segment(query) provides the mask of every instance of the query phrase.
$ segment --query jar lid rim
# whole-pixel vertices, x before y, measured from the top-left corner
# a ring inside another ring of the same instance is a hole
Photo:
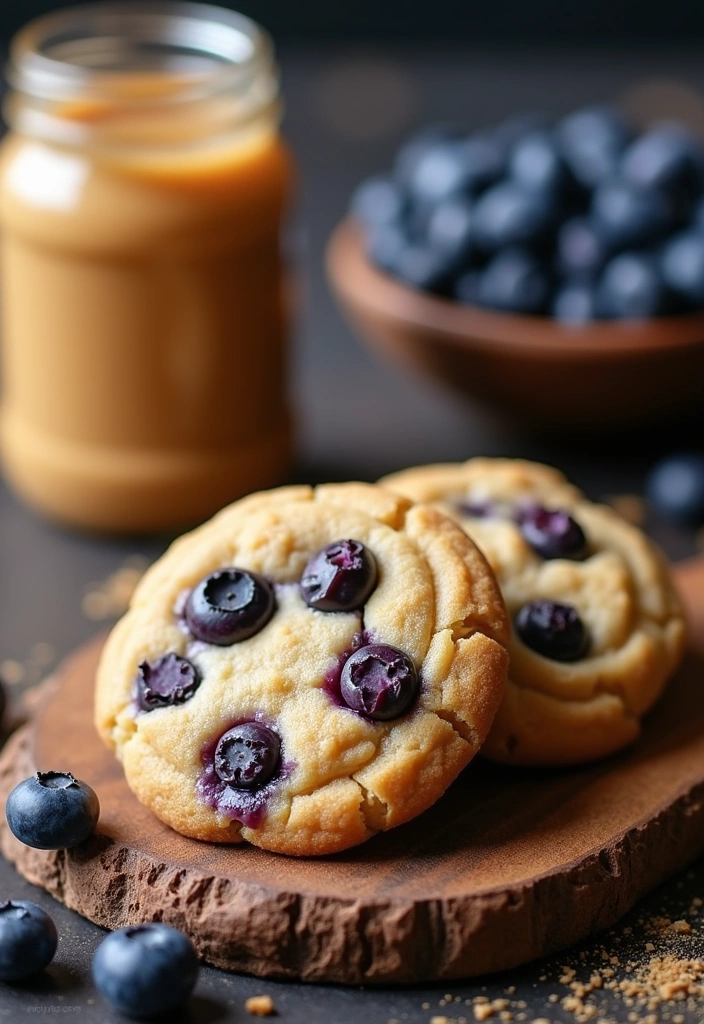
[[[273,67],[273,46],[267,33],[251,19],[241,14],[213,5],[182,0],[104,0],[62,9],[35,19],[18,32],[11,44],[7,78],[13,88],[28,95],[54,100],[74,96],[77,90],[88,87],[92,90],[109,91],[116,79],[137,69],[121,68],[107,62],[111,53],[114,59],[127,56],[130,46],[161,47],[209,60],[209,67],[189,76],[190,83],[169,96],[172,101],[181,101],[201,95],[204,85],[219,88],[244,86],[261,72]],[[151,96],[141,97],[137,90],[129,99],[134,105]],[[92,52],[94,62],[85,62]]]

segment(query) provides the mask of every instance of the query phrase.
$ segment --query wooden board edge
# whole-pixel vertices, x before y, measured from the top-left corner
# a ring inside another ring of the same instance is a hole
[[[154,862],[153,858],[100,835],[74,851],[35,851],[16,842],[3,819],[0,825],[0,851],[24,877],[93,922],[109,929],[160,919],[188,933],[202,959],[216,967],[271,978],[352,984],[402,984],[465,978],[505,970],[575,944],[612,925],[644,895],[692,861],[704,848],[704,788],[703,784],[687,792],[652,820],[636,825],[605,848],[558,872],[539,877],[527,884],[475,895],[472,899],[379,902],[335,901],[309,894],[284,893]],[[12,737],[0,758],[0,798],[34,771],[31,722]]]

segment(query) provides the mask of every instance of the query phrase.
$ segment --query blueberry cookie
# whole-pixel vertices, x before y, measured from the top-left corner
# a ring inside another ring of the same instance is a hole
[[[592,504],[555,469],[525,461],[477,458],[463,464],[423,466],[388,477],[381,483],[413,499],[431,503],[456,519],[480,547],[496,574],[513,624],[508,688],[482,753],[495,760],[527,765],[561,765],[598,759],[625,746],[638,736],[641,716],[654,704],[682,656],[685,630],[683,615],[664,560],[644,534],[604,506]]]
[[[175,543],[142,579],[128,612],[109,637],[97,676],[96,725],[123,763],[127,782],[140,801],[181,834],[203,840],[232,843],[246,840],[265,849],[293,855],[327,854],[358,844],[376,832],[406,822],[434,803],[482,745],[503,695],[507,671],[508,620],[496,581],[481,554],[452,519],[372,484],[284,488],[244,498]]]

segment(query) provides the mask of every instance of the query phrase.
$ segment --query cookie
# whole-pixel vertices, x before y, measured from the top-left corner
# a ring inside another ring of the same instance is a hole
[[[524,765],[564,765],[599,759],[631,743],[639,734],[642,716],[653,706],[682,656],[685,633],[684,616],[663,557],[643,533],[605,506],[592,504],[555,469],[526,461],[476,458],[463,464],[421,466],[385,478],[381,483],[415,500],[430,503],[459,522],[485,554],[499,581],[512,623],[509,678],[505,697],[481,753],[495,760]]]
[[[435,802],[482,745],[503,695],[507,671],[508,620],[498,586],[481,553],[452,519],[372,484],[285,488],[244,498],[180,540],[148,571],[135,592],[130,609],[108,638],[97,676],[96,725],[122,762],[129,787],[158,817],[184,835],[214,842],[248,841],[266,849],[292,855],[328,854],[358,844],[377,832],[408,821]]]

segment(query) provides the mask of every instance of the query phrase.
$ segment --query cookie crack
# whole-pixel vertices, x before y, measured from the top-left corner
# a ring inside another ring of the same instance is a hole
[[[442,629],[436,630],[436,633],[445,631],[446,629],[450,630],[452,642],[455,644],[462,639],[467,639],[479,632],[482,632],[477,626],[473,615],[469,615],[464,618],[451,623]]]
[[[363,788],[354,775],[341,775],[331,779],[321,786],[320,782],[312,782],[309,786],[293,792],[289,792],[285,811],[282,816],[285,814],[284,827],[288,824],[292,811],[293,803],[297,798],[309,796],[326,786],[342,780],[348,779]],[[362,771],[370,765],[379,755],[379,750],[381,743],[381,737],[374,749],[367,759],[356,766],[355,772]]]
[[[450,629],[452,642],[456,645],[459,640],[468,639],[475,635],[480,634],[499,644],[503,648],[507,647],[505,639],[492,629],[490,624],[483,620],[478,623],[474,614],[470,614],[464,618],[453,622],[448,625],[435,629],[433,636]]]
[[[434,712],[436,716],[450,725],[458,736],[469,744],[474,750],[478,750],[480,746],[479,738],[476,730],[455,712],[449,709],[436,709]]]
[[[370,790],[361,784],[357,779],[353,778],[353,780],[359,788],[361,793],[362,799],[360,806],[360,812],[366,826],[370,832],[376,832],[384,830],[388,827],[388,818],[389,810],[388,805]]]
[[[637,719],[641,717],[631,709],[625,690],[615,679],[611,686],[599,681],[595,685],[593,696],[597,696],[603,694],[614,697],[621,703],[625,716]]]

